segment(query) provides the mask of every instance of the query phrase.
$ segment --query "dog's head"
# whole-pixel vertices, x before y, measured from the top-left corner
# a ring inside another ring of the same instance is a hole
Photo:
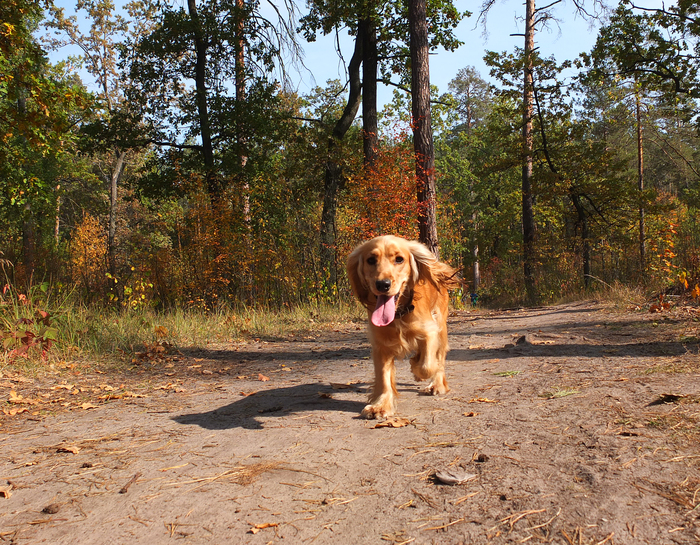
[[[423,244],[394,236],[381,236],[359,245],[350,255],[347,262],[347,271],[353,291],[360,302],[370,310],[375,307],[372,322],[376,325],[387,325],[393,321],[396,301],[422,279],[430,281],[439,288],[439,281],[433,274],[434,268],[438,263],[435,257]]]

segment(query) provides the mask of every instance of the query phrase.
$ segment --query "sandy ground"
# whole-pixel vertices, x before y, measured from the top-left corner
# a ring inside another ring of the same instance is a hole
[[[6,373],[0,379],[0,541],[17,544],[224,543],[376,544],[425,543],[689,544],[700,542],[700,367],[696,321],[687,309],[657,315],[644,311],[614,312],[595,302],[507,311],[458,312],[451,316],[448,378],[452,390],[444,397],[421,396],[406,361],[398,363],[399,417],[393,428],[359,418],[372,377],[368,343],[361,323],[282,340],[256,340],[173,357],[144,357],[126,377],[75,368],[32,380]],[[464,482],[445,485],[436,475],[450,471]]]

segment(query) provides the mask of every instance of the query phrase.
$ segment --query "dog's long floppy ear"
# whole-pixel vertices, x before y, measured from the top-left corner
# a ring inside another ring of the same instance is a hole
[[[456,277],[457,271],[447,264],[438,261],[434,255],[424,244],[414,241],[408,242],[411,255],[411,264],[413,271],[413,277],[414,283],[423,280],[431,283],[439,289],[445,288],[449,290],[461,286],[461,280]]]
[[[368,300],[369,290],[365,285],[363,279],[364,249],[365,243],[359,246],[349,255],[346,266],[348,277],[354,294],[361,303],[366,306],[369,304]]]

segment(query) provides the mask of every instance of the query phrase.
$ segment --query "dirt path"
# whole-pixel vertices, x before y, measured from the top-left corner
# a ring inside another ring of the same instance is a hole
[[[242,344],[136,368],[132,377],[82,376],[73,384],[47,380],[28,383],[11,376],[0,377],[0,395],[7,407],[27,407],[28,411],[3,417],[0,433],[0,541],[19,544],[162,543],[178,540],[196,543],[312,543],[316,544],[427,543],[688,544],[700,542],[700,366],[696,325],[687,314],[614,313],[593,302],[575,305],[515,311],[458,313],[450,318],[448,377],[452,390],[446,397],[420,396],[405,362],[398,362],[399,414],[411,421],[408,426],[375,428],[377,422],[358,419],[372,375],[364,329],[355,324],[311,338]],[[78,382],[104,394],[48,416],[32,414],[38,403],[65,388],[65,398],[82,395]],[[461,485],[441,484],[434,475],[437,470],[452,470],[470,479]]]

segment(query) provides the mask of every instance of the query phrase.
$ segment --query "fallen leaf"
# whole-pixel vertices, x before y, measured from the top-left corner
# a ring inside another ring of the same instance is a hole
[[[376,424],[372,429],[387,427],[394,428],[398,428],[406,426],[412,423],[409,419],[402,417],[390,417],[385,420]]]
[[[4,485],[0,485],[0,496],[5,498],[8,499],[10,498],[12,489],[13,489],[13,485],[8,483],[9,484]]]
[[[329,383],[333,390],[334,389],[351,389],[355,387],[356,383]]]
[[[65,446],[61,446],[57,448],[57,452],[60,453],[69,453],[78,454],[81,449],[77,446],[71,445],[67,445]]]
[[[246,392],[242,391],[238,394],[245,397],[250,396],[251,396],[257,393],[257,391]]]
[[[81,405],[81,407],[82,409],[87,410],[97,408],[97,406],[91,403],[87,402],[86,402]]]
[[[270,378],[262,374],[259,374],[258,376],[258,380],[261,381],[269,381],[270,379]]]
[[[454,485],[463,484],[476,478],[477,474],[467,473],[465,470],[457,468],[458,469],[452,468],[451,469],[439,470],[435,472],[435,478],[443,484]]]
[[[17,394],[17,392],[13,390],[12,390],[9,395],[8,402],[13,403],[22,403],[23,401],[23,397],[21,394]]]
[[[497,400],[492,400],[487,398],[481,397],[477,398],[475,398],[471,399],[468,403],[478,403],[476,402],[485,403],[496,403],[499,401]]]
[[[28,412],[29,409],[25,408],[13,408],[11,409],[4,409],[2,410],[3,414],[7,415],[8,416],[14,416],[18,414],[21,414],[25,412]]]
[[[273,527],[279,527],[278,523],[264,523],[260,524],[254,524],[248,533],[257,534],[260,530]]]
[[[333,399],[332,394],[329,393],[319,392],[319,397],[327,399]]]
[[[472,412],[464,413],[463,412],[463,416],[470,417],[474,417],[478,415],[480,413],[478,413],[471,411]]]

